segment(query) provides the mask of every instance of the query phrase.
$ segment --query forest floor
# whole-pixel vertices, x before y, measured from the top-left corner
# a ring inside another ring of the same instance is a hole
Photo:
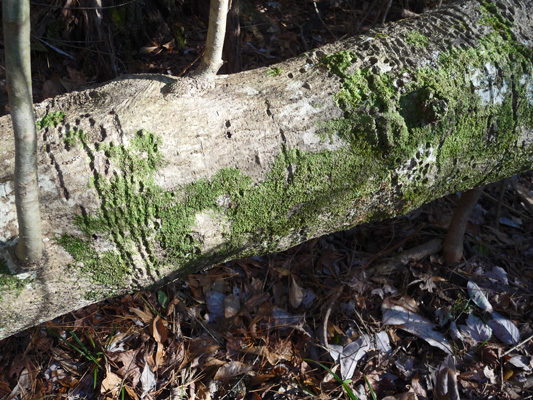
[[[0,399],[372,399],[533,399],[533,324],[533,172],[487,186],[470,218],[465,239],[465,257],[459,264],[446,266],[438,251],[411,262],[399,256],[444,236],[459,197],[458,193],[442,198],[404,216],[317,238],[281,253],[228,262],[153,291],[144,291],[89,306],[0,341]],[[385,1],[338,1],[316,18],[313,3],[300,0],[249,2],[260,13],[245,24],[248,11],[243,10],[240,45],[243,70],[272,64],[316,46],[367,30],[381,21],[410,16],[436,5],[429,2]],[[188,70],[201,53],[206,28],[205,21],[191,14],[177,22],[187,41],[179,47],[174,39],[148,38],[128,57],[117,49],[117,57],[129,60],[116,63],[118,73],[153,72],[178,74]],[[34,54],[34,93],[35,101],[98,82],[95,67],[77,53],[76,47],[60,47],[75,60],[51,50]],[[37,29],[44,16],[64,9],[35,10],[34,24]]]

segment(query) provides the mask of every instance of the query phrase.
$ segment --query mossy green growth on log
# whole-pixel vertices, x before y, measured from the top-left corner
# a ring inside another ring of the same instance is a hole
[[[59,125],[64,119],[65,117],[65,113],[61,111],[57,111],[59,112],[48,113],[42,118],[36,122],[36,126],[38,130],[42,129],[49,126],[53,126],[55,127]]]
[[[164,163],[158,151],[161,139],[149,132],[139,131],[128,146],[111,144],[97,145],[94,150],[88,142],[82,143],[92,161],[97,151],[104,151],[116,170],[109,178],[96,173],[91,181],[101,200],[100,210],[95,214],[78,215],[75,220],[85,237],[62,235],[57,241],[72,255],[79,269],[98,282],[116,287],[133,272],[134,265],[138,257],[156,273],[161,266],[170,264],[187,272],[187,265],[203,258],[214,257],[214,261],[221,262],[226,259],[277,250],[279,241],[291,235],[304,240],[316,232],[331,231],[344,224],[353,225],[356,221],[346,219],[357,199],[376,190],[376,186],[368,183],[372,172],[362,160],[353,158],[349,149],[319,153],[308,153],[295,149],[285,149],[278,157],[273,167],[261,184],[254,184],[251,179],[235,169],[221,169],[210,179],[202,179],[171,191],[164,190],[154,183],[153,175]],[[193,229],[197,216],[203,213],[214,215],[220,220],[224,238],[223,243],[209,254],[202,253],[202,242],[195,237]]]
[[[32,278],[28,278],[22,279],[20,275],[16,276],[12,274],[8,267],[7,262],[1,254],[0,257],[0,302],[3,298],[4,293],[10,291],[14,291],[17,293],[21,292],[23,288]]]
[[[105,175],[95,172],[91,181],[100,199],[99,211],[77,216],[76,221],[84,236],[65,235],[57,240],[73,255],[78,267],[99,282],[114,285],[135,275],[135,265],[141,263],[155,274],[170,266],[184,273],[190,272],[189,266],[208,260],[215,262],[278,250],[296,242],[371,220],[404,213],[447,193],[466,189],[511,175],[531,165],[531,151],[521,151],[519,139],[522,130],[533,126],[533,72],[531,50],[516,42],[507,30],[499,29],[484,37],[476,48],[444,50],[432,64],[418,69],[376,74],[373,69],[354,70],[355,53],[344,51],[325,58],[324,63],[332,73],[340,78],[343,88],[335,99],[344,112],[344,117],[324,124],[324,135],[339,135],[347,146],[313,153],[283,146],[272,167],[261,182],[255,182],[237,169],[221,169],[211,176],[168,191],[155,184],[155,175],[164,162],[159,151],[164,139],[150,132],[138,131],[128,145],[92,144],[80,133],[76,139],[88,155],[93,168],[97,158],[105,157],[111,172]],[[199,216],[211,221],[218,235],[215,246],[207,248],[196,230]]]
[[[429,42],[428,38],[424,35],[417,31],[411,31],[405,36],[405,40],[407,43],[420,48],[424,48],[428,47]]]
[[[533,55],[531,49],[516,41],[510,29],[512,25],[501,16],[491,2],[482,2],[482,12],[487,15],[483,20],[494,31],[481,39],[475,48],[452,48],[439,54],[437,59],[426,66],[416,69],[405,68],[387,73],[376,72],[372,65],[362,69],[353,69],[356,53],[344,51],[323,58],[323,64],[341,79],[343,89],[336,96],[336,102],[344,112],[344,117],[327,123],[323,128],[323,135],[337,134],[352,144],[354,153],[377,157],[393,171],[391,178],[403,193],[403,197],[422,204],[431,199],[450,192],[468,189],[511,174],[522,166],[522,171],[531,165],[531,153],[521,151],[521,135],[524,129],[533,128]],[[426,190],[430,169],[433,174],[447,177],[449,184]],[[474,178],[480,174],[469,174],[468,169],[487,170],[482,179]]]

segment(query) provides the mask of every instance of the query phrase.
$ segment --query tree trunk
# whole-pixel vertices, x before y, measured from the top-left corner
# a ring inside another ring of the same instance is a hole
[[[231,0],[227,18],[226,32],[223,49],[223,57],[224,63],[220,71],[222,73],[229,74],[239,72],[242,70],[241,64],[240,45],[240,30],[239,7],[239,0]]]
[[[31,76],[30,45],[30,7],[29,0],[4,0],[2,6],[5,44],[6,78],[8,88],[9,102],[13,124],[15,149],[14,188],[16,210],[18,222],[19,238],[16,248],[16,255],[18,259],[25,262],[34,263],[40,259],[43,251],[39,202],[39,194],[37,168],[37,139],[33,109]],[[8,132],[3,132],[5,136],[12,137]]]
[[[195,72],[195,75],[205,76],[208,79],[213,79],[223,63],[222,56],[225,34],[226,36],[226,27],[229,4],[229,0],[211,0],[209,15],[209,22],[205,52],[201,62],[198,68]]]
[[[495,4],[485,1],[461,2],[417,19],[405,20],[271,67],[215,78],[215,87],[197,96],[168,92],[173,77],[157,75],[127,76],[94,89],[58,97],[35,106],[40,123],[40,176],[46,256],[33,274],[0,277],[3,286],[0,316],[4,337],[24,328],[109,297],[166,282],[226,260],[282,250],[308,239],[365,222],[400,215],[448,193],[471,189],[529,169],[533,158],[533,4],[523,0],[498,0]],[[4,199],[0,216],[0,243],[7,247],[17,236],[12,180],[13,148],[8,117],[0,119],[0,196]]]
[[[480,197],[483,191],[483,187],[479,187],[463,192],[456,207],[451,221],[449,225],[445,239],[442,246],[442,251],[445,263],[450,264],[458,263],[463,258],[464,250],[464,240],[467,224],[471,214],[477,204]]]

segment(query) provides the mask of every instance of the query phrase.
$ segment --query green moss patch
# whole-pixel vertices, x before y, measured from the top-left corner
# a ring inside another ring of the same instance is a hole
[[[415,47],[421,48],[425,48],[429,46],[429,42],[428,38],[424,35],[417,31],[412,31],[405,35],[405,41],[409,44]]]
[[[16,293],[20,293],[27,282],[27,280],[21,279],[11,274],[6,261],[0,254],[0,302],[3,298],[4,291],[15,291]]]
[[[275,77],[281,75],[283,71],[283,69],[279,67],[272,67],[268,69],[267,68],[266,74],[271,77]]]
[[[52,113],[48,113],[42,118],[38,121],[36,122],[36,126],[38,130],[42,129],[49,126],[56,127],[63,121],[65,117],[65,113],[61,111],[60,111]]]
[[[303,240],[315,232],[333,229],[346,222],[346,216],[356,200],[368,193],[372,170],[351,156],[349,149],[319,153],[308,153],[288,148],[279,156],[264,182],[257,184],[236,169],[221,169],[210,179],[202,179],[169,192],[154,184],[153,174],[164,162],[159,153],[160,139],[151,133],[140,131],[128,146],[108,144],[96,146],[112,161],[117,171],[108,178],[95,173],[92,183],[102,201],[98,213],[76,216],[76,223],[84,235],[80,237],[64,235],[56,240],[75,258],[75,266],[98,282],[116,286],[133,273],[133,264],[141,257],[144,264],[155,270],[165,265],[185,266],[202,258],[212,257],[219,262],[226,258],[275,250],[280,240],[294,234]],[[193,231],[197,217],[200,213],[213,216],[222,222],[220,227],[225,241],[221,248],[213,249],[213,254],[202,254],[203,244]],[[97,149],[90,149],[90,144],[85,142],[84,146],[92,159]]]

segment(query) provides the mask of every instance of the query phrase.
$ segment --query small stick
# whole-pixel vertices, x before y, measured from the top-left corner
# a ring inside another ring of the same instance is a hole
[[[503,354],[502,356],[504,357],[512,352],[517,349],[521,347],[525,344],[532,339],[533,339],[533,335],[531,335],[531,336],[519,343],[515,346],[510,349],[504,353]]]

